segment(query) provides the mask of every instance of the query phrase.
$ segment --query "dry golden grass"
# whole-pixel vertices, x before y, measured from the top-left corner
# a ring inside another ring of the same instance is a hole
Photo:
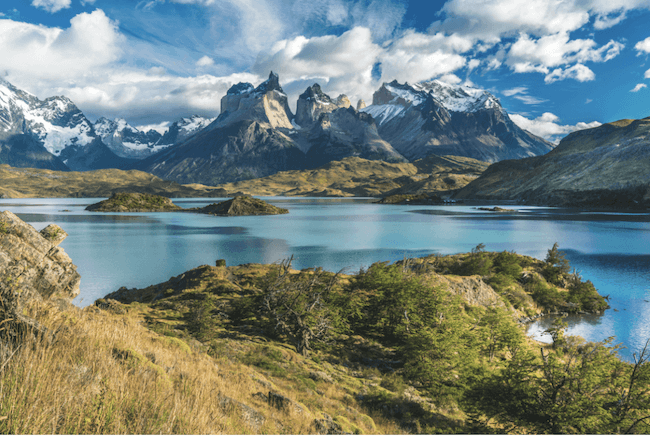
[[[167,181],[148,173],[135,170],[126,171],[115,169],[109,169],[84,172],[69,172],[27,168],[13,168],[8,165],[0,165],[0,194],[7,198],[21,198],[84,197],[108,197],[115,191],[123,192],[130,191],[175,197],[215,197],[222,196],[223,192],[214,188],[203,185],[181,185],[175,182]]]
[[[295,196],[304,195],[327,196],[382,196],[404,191],[410,193],[445,191],[462,187],[474,179],[486,169],[488,164],[474,159],[452,156],[431,156],[412,163],[389,163],[381,161],[372,161],[352,156],[339,161],[331,162],[317,169],[297,171],[286,171],[262,178],[221,185],[219,187],[231,192],[241,191],[256,195],[280,195]]]
[[[319,383],[320,394],[307,389],[296,389],[296,381],[266,377],[254,367],[242,364],[225,352],[223,356],[211,357],[201,351],[201,343],[191,345],[179,339],[158,335],[144,326],[140,318],[129,313],[115,314],[92,307],[63,312],[44,303],[31,308],[31,314],[51,333],[44,336],[27,335],[9,354],[0,353],[0,434],[19,434],[252,434],[270,433],[311,434],[315,432],[314,419],[323,419],[323,411],[348,428],[361,433],[396,433],[401,431],[394,422],[345,406],[354,403],[346,389],[335,383]],[[304,409],[278,410],[253,394],[270,390],[278,391]],[[285,347],[283,353],[293,365],[309,364],[302,357]],[[249,350],[258,346],[251,342],[226,341],[224,345]]]

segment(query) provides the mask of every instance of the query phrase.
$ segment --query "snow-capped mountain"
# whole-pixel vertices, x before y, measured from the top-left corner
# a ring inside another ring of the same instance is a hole
[[[64,163],[67,168],[74,170],[82,170],[124,166],[125,162],[121,160],[105,146],[95,132],[91,123],[68,97],[58,96],[41,100],[31,94],[17,88],[8,82],[0,79],[0,138],[7,144],[22,136],[21,143],[30,142],[41,145],[51,155]],[[25,162],[24,166],[43,167],[42,159],[34,157],[33,162]],[[48,157],[45,162],[57,162]]]
[[[126,158],[142,159],[158,151],[165,147],[156,147],[155,144],[163,137],[160,133],[154,130],[143,132],[130,125],[123,118],[118,118],[111,120],[102,117],[95,122],[94,127],[96,132],[101,138],[104,143],[116,154],[121,157]]]
[[[174,122],[162,136],[154,145],[157,150],[182,142],[201,130],[205,128],[217,118],[209,118],[201,117],[197,115],[194,115],[190,117],[186,117]]]
[[[373,95],[373,104],[360,110],[371,115],[379,125],[379,134],[399,152],[410,160],[423,158],[431,154],[465,156],[489,162],[527,157],[544,154],[553,149],[552,144],[521,129],[512,122],[497,98],[485,90],[468,86],[452,85],[436,80],[411,85],[396,82],[386,83]]]

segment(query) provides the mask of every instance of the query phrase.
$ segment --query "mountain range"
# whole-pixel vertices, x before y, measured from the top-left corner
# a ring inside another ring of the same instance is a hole
[[[367,106],[361,101],[354,107],[347,96],[330,97],[316,84],[309,87],[298,98],[294,116],[277,74],[271,73],[268,79],[256,87],[249,83],[239,83],[231,87],[221,101],[220,115],[214,120],[195,116],[177,121],[163,134],[153,130],[141,131],[119,118],[114,120],[101,118],[92,124],[67,97],[51,97],[42,101],[4,81],[0,85],[0,136],[0,163],[41,168],[82,171],[101,168],[140,169],[179,183],[200,183],[213,185],[268,176],[280,171],[313,169],[334,161],[352,157],[396,163],[413,161],[433,154],[469,157],[489,162],[544,154],[553,149],[552,144],[517,127],[495,97],[487,91],[435,81],[414,84],[384,83],[374,95],[372,105]]]

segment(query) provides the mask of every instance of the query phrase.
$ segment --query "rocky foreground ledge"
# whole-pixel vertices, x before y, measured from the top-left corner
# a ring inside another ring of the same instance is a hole
[[[58,246],[68,235],[59,226],[51,224],[39,232],[9,211],[0,212],[0,319],[4,322],[0,334],[11,341],[26,326],[33,326],[34,322],[23,315],[25,307],[32,301],[50,300],[60,306],[69,306],[72,299],[79,294],[80,276],[68,255]]]
[[[85,210],[100,212],[171,212],[175,211],[200,213],[221,216],[273,215],[289,213],[287,209],[276,207],[262,200],[245,195],[240,195],[220,203],[214,203],[201,208],[184,209],[174,204],[171,199],[157,195],[137,193],[114,193],[110,198],[88,206]]]

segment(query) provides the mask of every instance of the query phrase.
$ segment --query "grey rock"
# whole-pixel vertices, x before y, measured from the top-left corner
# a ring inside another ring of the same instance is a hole
[[[10,321],[4,325],[5,329],[2,333],[14,339],[20,330],[26,326],[36,326],[35,322],[23,315],[23,310],[30,301],[40,301],[49,300],[61,306],[69,305],[71,300],[79,294],[80,276],[71,260],[61,247],[56,246],[67,236],[58,226],[49,226],[40,233],[9,211],[0,212],[0,297],[2,301],[0,308],[0,319]],[[43,234],[55,236],[46,238]]]

